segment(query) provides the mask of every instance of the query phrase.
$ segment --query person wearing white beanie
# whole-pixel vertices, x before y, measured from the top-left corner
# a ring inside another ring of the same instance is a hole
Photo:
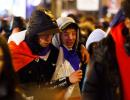
[[[87,77],[87,81],[85,83],[84,93],[83,96],[83,100],[130,100],[130,77],[128,77],[130,73],[130,63],[129,65],[130,59],[130,10],[128,10],[130,7],[130,0],[123,0],[121,4],[122,4],[121,9],[123,9],[125,17],[125,19],[124,20],[120,22],[120,18],[118,18],[119,23],[117,23],[117,25],[112,26],[111,30],[109,31],[109,35],[107,32],[107,36],[108,37],[104,38],[98,42],[96,42],[96,47],[93,48],[93,54],[90,59],[91,71],[89,74],[89,77]]]

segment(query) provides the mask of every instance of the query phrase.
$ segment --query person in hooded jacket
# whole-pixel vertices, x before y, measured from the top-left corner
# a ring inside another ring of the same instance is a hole
[[[55,47],[52,45],[51,41],[54,34],[59,32],[60,31],[57,25],[56,21],[54,17],[50,11],[45,9],[44,8],[39,6],[36,9],[32,14],[29,22],[27,30],[22,31],[16,34],[13,34],[10,36],[8,41],[9,45],[12,55],[13,62],[15,71],[17,74],[24,89],[30,97],[30,98],[38,100],[42,100],[44,99],[43,94],[45,94],[47,91],[43,89],[47,87],[55,89],[56,88],[65,88],[74,83],[78,81],[80,76],[79,77],[79,72],[72,73],[71,75],[67,77],[63,77],[54,81],[50,81],[52,80],[53,73],[55,72],[56,64],[59,52],[59,50]],[[48,95],[48,100],[49,100],[49,93]]]
[[[55,80],[62,77],[66,76],[70,76],[71,74],[71,73],[75,72],[79,72],[80,73],[79,75],[80,77],[78,82],[69,86],[67,90],[65,95],[65,99],[72,98],[80,98],[81,94],[80,88],[78,83],[81,81],[83,74],[82,70],[79,68],[83,67],[87,68],[86,67],[82,62],[81,64],[81,59],[79,55],[80,54],[78,50],[77,52],[77,47],[79,39],[79,28],[75,21],[72,18],[68,17],[61,17],[57,19],[57,21],[58,25],[62,32],[59,34],[55,34],[55,35],[52,40],[54,45],[60,50],[57,67],[55,72],[53,76],[53,80],[54,78]]]
[[[90,61],[91,65],[91,72],[89,72],[89,77],[87,77],[87,82],[86,80],[84,91],[83,100],[130,100],[130,85],[129,87],[130,81],[130,77],[128,77],[130,72],[130,63],[129,65],[130,59],[130,11],[127,9],[130,8],[130,0],[124,0],[122,3],[122,8],[124,12],[125,16],[125,19],[118,23],[117,25],[113,26],[108,36],[99,42],[98,41],[94,47],[93,56]]]

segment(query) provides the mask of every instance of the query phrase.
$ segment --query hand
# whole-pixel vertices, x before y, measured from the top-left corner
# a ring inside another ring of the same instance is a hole
[[[69,76],[70,83],[71,82],[73,84],[80,82],[82,78],[82,70],[78,70],[74,72]]]
[[[85,48],[82,44],[80,49],[82,60],[84,63],[88,63],[89,61],[89,54],[86,48]]]

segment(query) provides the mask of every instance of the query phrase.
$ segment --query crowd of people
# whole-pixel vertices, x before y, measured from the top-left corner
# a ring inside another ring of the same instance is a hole
[[[130,70],[129,66],[130,56],[130,11],[127,9],[130,8],[130,0],[124,0],[119,11],[113,19],[107,29],[101,28],[96,29],[92,18],[85,19],[88,23],[82,24],[83,20],[77,21],[76,16],[70,15],[64,17],[60,17],[56,19],[51,12],[51,11],[39,6],[33,11],[31,17],[27,23],[22,17],[18,17],[14,16],[9,27],[5,21],[1,22],[4,23],[1,29],[0,44],[0,100],[130,100],[130,89],[129,85],[130,81],[129,77]],[[87,34],[85,40],[81,37],[82,32],[85,32]]]

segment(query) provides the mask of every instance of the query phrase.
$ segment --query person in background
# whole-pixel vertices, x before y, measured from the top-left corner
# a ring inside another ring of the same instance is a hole
[[[14,16],[12,20],[12,34],[15,33],[25,30],[26,30],[26,23],[24,19],[22,17],[18,16]]]
[[[42,7],[38,6],[33,12],[29,21],[27,30],[14,34],[11,35],[8,41],[9,45],[12,55],[13,62],[15,71],[17,74],[20,80],[21,85],[23,86],[29,97],[34,99],[35,100],[43,100],[45,95],[47,95],[47,100],[53,100],[51,99],[53,98],[49,99],[52,95],[54,93],[56,93],[53,90],[51,91],[48,90],[49,94],[46,94],[46,91],[47,92],[45,88],[49,88],[48,87],[52,89],[59,88],[65,88],[74,83],[78,81],[79,77],[80,77],[78,72],[73,73],[69,76],[67,77],[63,77],[54,81],[51,81],[53,74],[55,71],[59,50],[55,47],[53,46],[51,42],[52,38],[55,33],[59,33],[60,31],[58,27],[55,19],[51,12],[49,10],[45,9]]]
[[[89,73],[90,73],[92,68],[91,63],[92,63],[94,62],[90,59],[94,59],[95,55],[94,57],[94,49],[95,51],[98,44],[98,42],[105,38],[107,33],[100,29],[96,29],[93,31],[92,32],[89,36],[86,42],[86,48],[88,51],[90,56],[89,61],[87,64],[87,68],[85,74],[86,76],[83,82],[83,90],[84,92],[85,83],[88,77],[89,77]]]
[[[125,19],[120,22],[112,27],[110,32],[106,38],[105,38],[96,44],[98,44],[95,49],[93,54],[94,58],[90,60],[94,63],[91,63],[92,70],[89,72],[89,76],[86,81],[85,86],[83,98],[83,100],[130,100],[130,85],[129,87],[130,82],[130,78],[128,77],[130,72],[130,63],[129,65],[130,59],[130,11],[127,9],[130,8],[130,0],[124,0],[122,4],[122,8],[120,9],[123,9],[125,17]]]
[[[6,39],[2,36],[0,36],[0,100],[24,100],[26,99],[26,95],[19,89],[21,88],[18,88],[18,82],[16,82],[16,76],[13,68],[12,61],[9,49],[7,43]]]
[[[4,36],[8,41],[8,37],[10,36],[11,31],[9,25],[9,21],[4,19],[1,19],[1,24],[0,35]]]
[[[90,34],[95,28],[95,22],[93,17],[91,16],[86,17],[82,15],[82,18],[81,16],[79,25],[80,29],[80,41],[85,45],[87,39]]]

